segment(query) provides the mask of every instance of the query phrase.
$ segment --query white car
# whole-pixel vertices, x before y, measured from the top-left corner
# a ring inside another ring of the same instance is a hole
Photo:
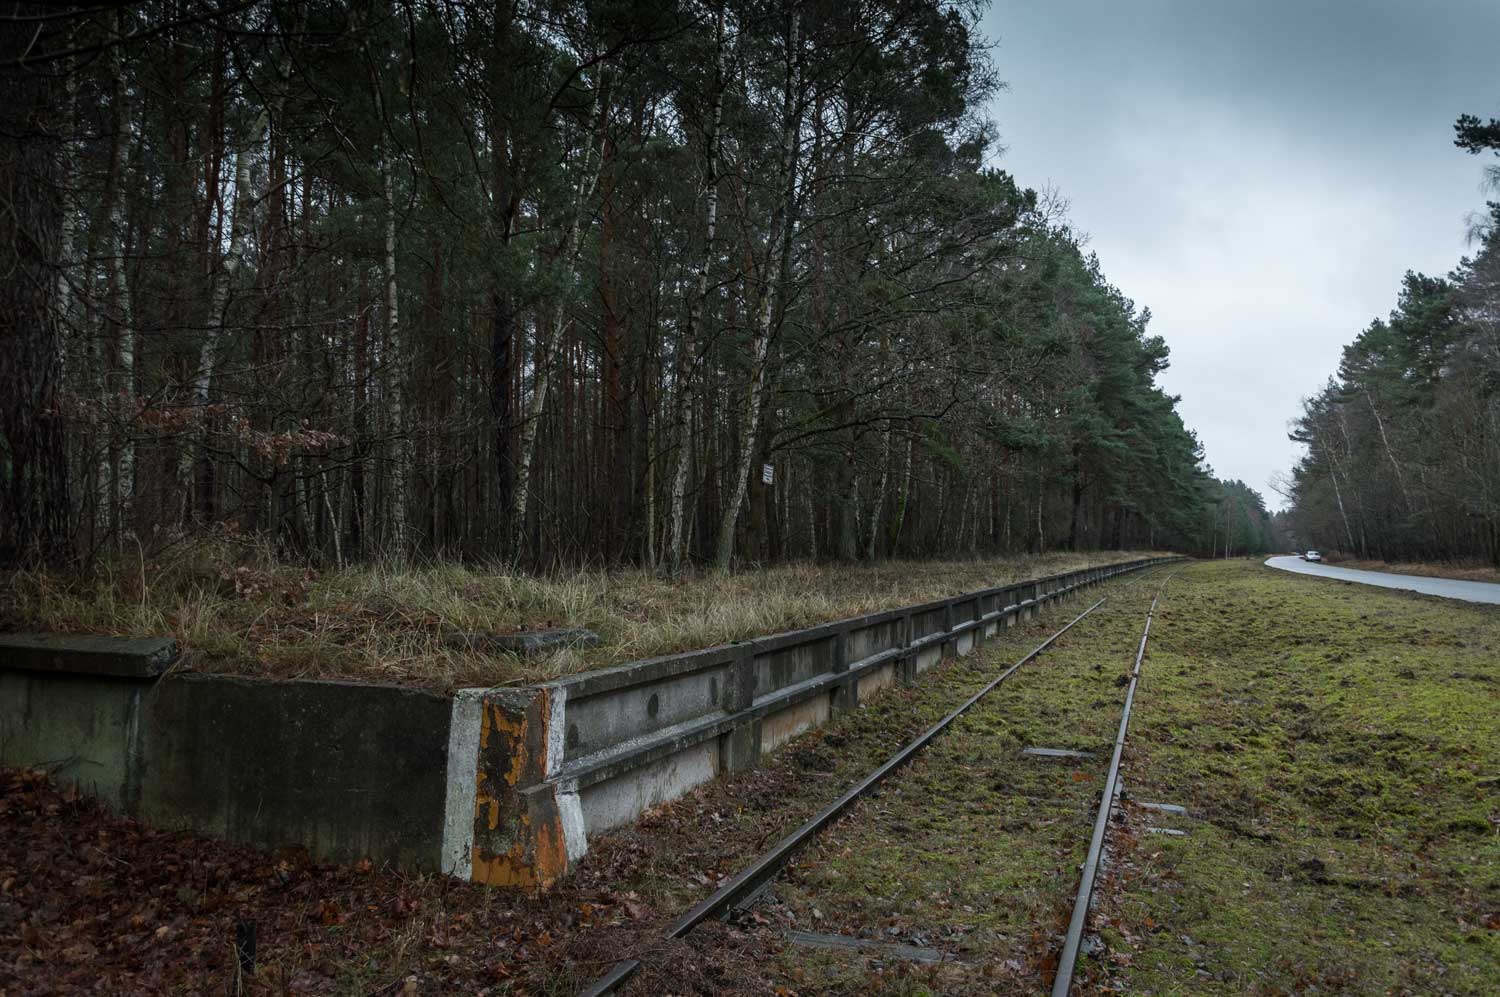
[[[1321,553],[1316,550],[1309,550],[1302,556],[1306,561],[1313,562],[1321,562],[1323,559]]]

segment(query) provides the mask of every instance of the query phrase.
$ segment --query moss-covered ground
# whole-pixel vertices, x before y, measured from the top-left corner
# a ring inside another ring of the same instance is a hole
[[[1189,832],[1185,837],[1122,834],[1102,917],[1112,973],[1126,992],[1146,994],[1496,994],[1500,983],[1500,610],[1287,574],[1243,562],[1193,565],[1173,581],[1161,608],[1132,731],[1126,778],[1138,800],[1163,800],[1187,806],[1193,817],[1169,822]],[[1131,825],[1152,823],[1136,810]]]

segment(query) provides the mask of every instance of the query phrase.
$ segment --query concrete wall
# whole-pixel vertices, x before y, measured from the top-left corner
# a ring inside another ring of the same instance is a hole
[[[168,641],[114,641],[98,638],[0,637],[0,764],[47,767],[115,808],[164,827],[185,828],[268,847],[299,845],[319,857],[346,860],[364,857],[416,870],[437,870],[496,885],[546,887],[586,853],[589,838],[718,775],[754,767],[762,755],[890,685],[909,682],[944,658],[973,651],[987,635],[1034,615],[1038,607],[1110,578],[1159,563],[1159,559],[1089,569],[753,640],[585,673],[530,687],[461,690],[451,698],[395,687],[305,681],[277,682],[165,672],[175,652]]]
[[[896,682],[910,683],[946,657],[973,652],[988,634],[1035,616],[1039,607],[1102,581],[1171,559],[1152,559],[1058,575],[753,640],[562,678],[539,687],[548,696],[550,733],[538,737],[553,746],[541,784],[530,791],[549,793],[561,815],[556,830],[565,840],[556,853],[573,859],[586,852],[589,836],[630,821],[649,806],[672,799],[717,775],[753,767],[764,754]],[[566,870],[549,870],[546,879],[562,875]]]
[[[75,783],[111,808],[168,829],[182,828],[270,847],[297,844],[317,856],[345,862],[364,857],[409,868],[438,869],[442,836],[450,702],[447,697],[401,689],[341,683],[260,681],[188,674],[154,678],[0,669],[0,763],[48,768],[60,781]]]

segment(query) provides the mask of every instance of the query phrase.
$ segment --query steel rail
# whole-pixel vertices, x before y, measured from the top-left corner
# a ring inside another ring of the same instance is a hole
[[[1068,997],[1077,961],[1109,820],[1113,808],[1121,761],[1134,699],[1155,611],[1161,592],[1160,588],[1150,606],[1136,655],[1110,765],[1063,948],[1059,961],[1051,997]],[[1170,577],[1162,582],[1163,590]]]
[[[791,858],[854,803],[895,771],[906,764],[959,717],[1105,602],[1108,597],[1102,597],[910,743],[796,830],[758,857],[715,892],[680,916],[668,928],[663,939],[669,941],[682,938],[705,920],[727,911],[777,875]],[[588,997],[613,993],[643,965],[639,959],[626,959],[618,962],[583,993]]]

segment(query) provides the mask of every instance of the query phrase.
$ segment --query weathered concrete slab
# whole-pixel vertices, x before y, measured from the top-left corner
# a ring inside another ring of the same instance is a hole
[[[21,671],[0,671],[0,764],[44,768],[60,781],[77,785],[114,810],[127,810],[132,788],[130,760],[139,753],[139,714],[145,683],[85,675]]]
[[[450,760],[448,799],[462,798],[464,782],[472,779],[474,803],[468,841],[469,862],[451,871],[476,881],[498,886],[547,887],[566,874],[572,862],[582,855],[586,840],[576,795],[548,781],[560,762],[562,747],[558,722],[562,710],[555,687],[542,687],[462,691],[455,703],[455,723],[459,723],[459,702],[478,702],[478,756]],[[445,855],[462,852],[463,828],[446,825]]]
[[[443,820],[450,698],[412,690],[334,682],[281,682],[190,675],[164,680],[145,698],[140,727],[138,816],[160,827],[184,828],[267,847],[298,843],[320,857],[345,862],[367,856],[408,868],[437,869]]]
[[[589,787],[580,793],[583,822],[587,833],[594,834],[630,822],[649,807],[675,799],[694,787],[712,779],[719,770],[718,742],[708,741],[618,777]]]
[[[1176,815],[1186,816],[1188,812],[1186,808],[1180,805],[1156,802],[1139,802],[1137,805],[1143,808],[1169,813]]]
[[[830,713],[830,698],[825,695],[799,703],[765,717],[761,723],[761,751],[770,752],[800,734],[827,723]]]
[[[181,828],[270,848],[299,844],[316,857],[335,860],[371,859],[413,869],[436,870],[440,863],[450,702],[446,697],[399,688],[328,682],[279,682],[200,675],[170,675],[150,683],[118,676],[0,670],[0,762],[44,767],[100,799],[105,805],[167,829]]]
[[[1150,826],[1146,828],[1147,833],[1152,834],[1174,837],[1186,837],[1189,832],[1179,829]]]
[[[951,954],[927,947],[859,938],[850,936],[793,930],[785,932],[785,939],[794,944],[833,950],[866,952],[886,958],[925,963],[954,962],[961,960]]]
[[[30,634],[7,634],[0,637],[0,668],[40,671],[113,676],[148,680],[157,678],[177,660],[179,653],[177,641],[165,637],[143,638]]]
[[[916,674],[920,674],[940,663],[942,659],[942,647],[937,645],[932,645],[921,650],[915,656],[913,669]]]
[[[605,695],[581,697],[567,696],[563,748],[567,756],[577,758],[665,730],[690,719],[722,711],[734,680],[731,662],[705,668],[699,672],[672,676],[635,686],[620,687]]]
[[[488,654],[509,654],[524,657],[536,656],[574,648],[597,646],[601,639],[594,631],[583,628],[561,628],[556,629],[507,633],[454,633],[445,637],[445,644],[452,648]]]
[[[872,670],[860,676],[857,683],[857,697],[859,701],[863,702],[880,690],[890,687],[895,683],[896,673],[895,666],[888,664]]]
[[[1031,746],[1023,749],[1022,754],[1028,756],[1052,759],[1091,759],[1096,756],[1091,752],[1071,749],[1062,749]]]
[[[879,623],[853,630],[848,634],[847,653],[850,660],[857,661],[900,645],[901,635],[901,620],[887,620]]]
[[[757,653],[754,658],[755,672],[754,695],[760,696],[801,683],[835,669],[836,636],[831,634],[801,645],[782,647],[767,653]]]

